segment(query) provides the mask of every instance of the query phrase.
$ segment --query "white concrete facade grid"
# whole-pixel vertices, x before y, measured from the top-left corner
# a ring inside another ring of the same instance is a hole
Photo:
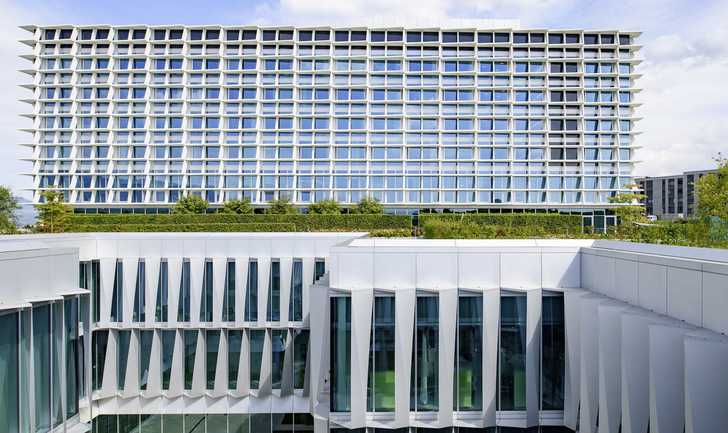
[[[27,142],[35,203],[49,186],[58,186],[76,209],[113,211],[140,209],[153,213],[168,208],[181,196],[199,194],[217,208],[229,199],[248,197],[256,207],[288,193],[299,207],[328,197],[349,205],[370,194],[391,209],[451,208],[528,209],[606,209],[623,184],[631,182],[634,163],[637,79],[636,31],[521,29],[517,22],[457,20],[447,23],[408,21],[379,28],[376,21],[360,27],[226,26],[27,26],[28,73],[30,136]]]

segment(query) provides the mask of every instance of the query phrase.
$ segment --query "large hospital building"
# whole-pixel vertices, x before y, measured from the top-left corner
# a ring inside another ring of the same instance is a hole
[[[28,26],[27,59],[29,117],[32,121],[28,143],[34,194],[54,184],[62,189],[75,209],[82,212],[166,212],[181,196],[198,193],[218,209],[227,199],[249,197],[256,207],[288,193],[300,207],[328,197],[349,205],[368,195],[378,198],[389,211],[410,213],[420,209],[479,209],[489,211],[572,211],[601,216],[621,187],[632,180],[635,123],[637,31],[519,29],[519,21],[490,20],[406,21],[385,27],[373,22],[360,27],[152,26]]]

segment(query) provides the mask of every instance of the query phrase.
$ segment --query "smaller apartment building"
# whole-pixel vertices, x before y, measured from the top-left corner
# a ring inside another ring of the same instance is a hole
[[[697,204],[694,184],[698,183],[703,176],[716,173],[716,170],[687,171],[682,174],[666,176],[636,178],[635,182],[640,186],[647,198],[639,201],[645,205],[646,216],[655,216],[660,219],[688,218],[694,216]]]
[[[377,433],[616,432],[620,431],[715,432],[728,425],[728,256],[725,251],[603,241],[370,239],[354,233],[179,233],[175,234],[131,233],[6,236],[0,242],[0,324],[0,402],[0,424],[11,432],[289,432],[293,431]]]

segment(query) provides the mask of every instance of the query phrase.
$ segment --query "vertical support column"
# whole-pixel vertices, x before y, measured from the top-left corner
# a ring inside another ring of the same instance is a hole
[[[540,374],[539,368],[540,364],[539,359],[541,352],[541,326],[542,304],[542,289],[532,289],[527,292],[527,314],[526,357],[526,409],[527,427],[538,426],[539,422],[540,400],[539,390]]]
[[[635,307],[633,307],[621,313],[621,418],[621,430],[626,433],[647,431],[647,427],[650,423],[649,416],[650,399],[649,394],[650,348],[649,327],[650,321],[659,320],[660,315]]]
[[[439,419],[440,427],[447,427],[453,425],[453,409],[454,369],[456,361],[455,356],[455,343],[457,339],[457,325],[458,289],[448,289],[440,291],[439,298],[439,340],[440,342],[438,354],[439,358]]]
[[[145,302],[145,322],[150,325],[155,322],[155,315],[159,278],[159,273],[161,258],[159,257],[145,257],[146,291]]]
[[[687,334],[684,344],[685,350],[686,419],[685,428],[686,433],[716,432],[724,430],[728,422],[728,338],[724,335],[702,329]]]
[[[227,294],[225,291],[226,287],[227,267],[227,257],[217,256],[213,258],[213,326],[218,327],[222,326],[222,313],[223,299]]]
[[[487,289],[483,291],[484,318],[483,359],[483,393],[484,427],[496,426],[496,418],[498,361],[499,352],[498,352],[500,325],[500,289]]]
[[[279,309],[280,307],[279,315],[281,324],[288,323],[291,319],[289,316],[289,310],[291,291],[292,272],[293,262],[292,257],[282,257],[280,260],[280,296]]]
[[[684,343],[687,333],[695,329],[683,322],[675,321],[664,323],[648,323],[649,343],[649,407],[649,422],[651,432],[670,433],[683,433],[685,425],[685,352]],[[636,432],[632,427],[635,423],[634,419],[638,413],[632,414],[631,409],[628,418],[624,424],[625,432]]]
[[[599,428],[609,433],[617,433],[619,429],[622,405],[621,399],[623,394],[621,388],[622,368],[622,343],[621,314],[627,306],[617,301],[607,301],[597,307],[598,313],[599,381]]]
[[[599,391],[599,328],[598,307],[605,299],[602,295],[589,294],[581,297],[581,340],[580,347],[581,351],[580,362],[580,405],[579,422],[581,430],[588,433],[595,432],[597,419]]]
[[[372,324],[373,289],[362,289],[352,291],[351,296],[352,307],[351,328],[351,393],[351,428],[362,428],[366,426],[366,407],[368,384],[368,370],[369,352]]]
[[[396,313],[395,322],[396,331],[395,340],[396,351],[395,356],[395,428],[408,427],[410,423],[410,405],[411,373],[413,350],[414,320],[416,296],[416,289],[400,289],[395,292],[395,309]]]
[[[177,326],[178,309],[180,300],[180,292],[182,281],[182,277],[183,259],[180,257],[170,257],[168,260],[168,273],[169,283],[168,296],[169,300],[168,307],[168,326],[173,327]]]
[[[205,258],[201,257],[195,257],[190,259],[190,309],[189,313],[190,317],[190,326],[195,327],[199,327],[200,321],[200,311],[201,301],[204,300],[202,291],[205,263]]]

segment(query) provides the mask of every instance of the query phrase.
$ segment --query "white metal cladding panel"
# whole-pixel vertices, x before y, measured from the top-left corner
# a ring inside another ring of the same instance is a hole
[[[714,432],[724,430],[728,422],[728,341],[723,335],[717,336],[708,331],[700,330],[688,333],[684,341],[685,354],[686,414],[686,433]]]
[[[621,401],[622,431],[646,431],[649,420],[649,405],[650,401],[649,388],[649,367],[650,363],[649,352],[650,342],[648,328],[651,321],[657,321],[664,317],[637,307],[632,307],[620,314],[621,324],[621,354]]]
[[[421,251],[416,254],[416,286],[419,288],[458,288],[458,256],[457,251],[448,251],[441,254],[425,250]]]
[[[728,311],[728,275],[705,272],[703,275],[702,288],[703,296],[702,300],[703,320],[703,326],[728,335],[728,320],[726,320],[726,311]]]
[[[460,251],[458,259],[459,288],[475,289],[496,288],[501,286],[500,281],[500,254],[496,252],[470,252]]]
[[[581,302],[580,317],[581,330],[580,335],[581,339],[580,343],[581,353],[579,367],[581,373],[580,382],[580,418],[579,423],[582,428],[589,432],[595,431],[599,401],[599,323],[598,306],[607,299],[601,295],[593,294],[583,295]]]
[[[545,248],[542,254],[542,287],[564,288],[565,287],[579,287],[581,282],[581,272],[580,253],[577,249],[573,251],[558,251],[557,249]]]
[[[648,325],[649,336],[650,390],[649,398],[650,410],[649,416],[651,428],[656,428],[659,432],[674,433],[682,433],[685,425],[685,390],[686,382],[684,373],[685,369],[684,343],[687,333],[695,329],[682,323],[674,321],[665,321],[665,323],[652,323]],[[645,417],[638,413],[634,416]]]
[[[639,305],[639,264],[637,261],[616,259],[614,273],[615,271],[615,297],[633,305]],[[597,277],[602,273],[596,272],[594,277]]]
[[[501,283],[502,287],[523,288],[536,288],[543,287],[541,279],[542,275],[541,267],[542,263],[541,253],[540,252],[510,252],[502,253],[500,263]]]
[[[703,273],[699,270],[688,269],[673,267],[667,267],[667,286],[667,315],[699,326],[703,326],[703,314],[702,307],[703,291],[702,283]]]
[[[575,431],[578,422],[581,387],[581,373],[580,369],[581,361],[581,308],[582,296],[588,292],[582,289],[566,289],[564,294],[565,338],[565,367],[564,400],[564,425]]]
[[[586,247],[581,252],[581,279],[583,287],[602,293],[609,288],[610,281],[614,281],[614,297],[623,301],[700,326],[725,334],[728,330],[728,317],[723,313],[728,306],[728,265],[722,255],[701,249],[676,249],[666,246],[644,245],[599,241],[604,248]],[[684,258],[678,257],[678,252],[686,254]],[[703,256],[719,261],[707,261]],[[614,267],[609,266],[614,259]]]
[[[596,264],[596,269],[598,269],[598,278],[595,278],[595,286],[591,289],[594,291],[611,297],[615,297],[616,287],[616,275],[615,268],[617,259],[605,256],[595,256]]]
[[[667,314],[667,290],[666,286],[667,270],[665,266],[649,263],[640,262],[639,267],[639,306],[663,314]]]
[[[598,322],[599,342],[599,428],[609,432],[618,432],[621,419],[621,404],[622,400],[621,377],[622,370],[621,359],[622,355],[620,325],[620,313],[629,306],[625,304],[617,302],[605,302],[598,306],[599,324]]]
[[[375,272],[373,276],[374,280],[373,285],[378,288],[415,288],[417,283],[417,274],[418,264],[416,261],[418,255],[414,252],[406,253],[384,252],[373,254]]]

